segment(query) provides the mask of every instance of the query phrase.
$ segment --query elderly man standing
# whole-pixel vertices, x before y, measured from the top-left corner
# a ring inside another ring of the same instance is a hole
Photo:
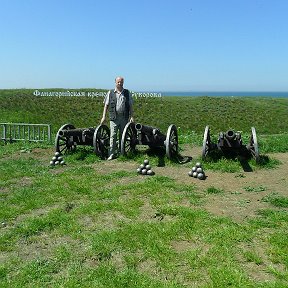
[[[104,100],[104,105],[103,114],[102,118],[100,122],[101,126],[105,121],[107,111],[109,111],[110,125],[110,147],[109,156],[107,160],[111,160],[116,158],[116,144],[118,132],[119,132],[119,144],[120,146],[123,131],[125,126],[129,121],[134,123],[133,114],[133,104],[132,97],[129,90],[123,88],[124,82],[124,78],[119,76],[115,80],[115,89],[109,90]]]

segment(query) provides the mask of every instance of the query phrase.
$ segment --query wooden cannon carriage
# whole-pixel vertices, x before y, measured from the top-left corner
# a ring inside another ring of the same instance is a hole
[[[105,125],[100,125],[95,128],[92,127],[88,128],[75,128],[75,126],[71,124],[64,124],[58,131],[56,135],[55,142],[55,146],[56,152],[59,152],[60,154],[64,154],[68,152],[74,151],[78,145],[85,145],[92,146],[94,151],[97,155],[103,159],[108,158],[109,147],[110,129]]]
[[[176,125],[172,124],[168,127],[167,134],[163,134],[158,128],[143,125],[139,123],[135,123],[129,122],[125,127],[122,135],[121,144],[121,154],[126,155],[130,152],[135,151],[137,145],[147,145],[151,148],[161,147],[166,150],[166,156],[170,159],[176,158],[178,154],[178,135]]]
[[[143,125],[139,123],[133,123],[131,122],[126,125],[122,134],[120,146],[120,151],[122,155],[126,155],[130,152],[135,151],[137,145],[147,145],[151,148],[161,147],[165,149],[166,155],[169,159],[175,159],[178,155],[178,135],[176,126],[173,124],[169,126],[166,135],[161,132],[158,128]],[[93,127],[87,128],[77,128],[71,124],[64,124],[58,131],[55,140],[55,146],[56,152],[63,154],[74,151],[78,145],[85,145],[92,146],[95,153],[104,160],[108,157],[110,140],[110,129],[105,125],[100,125],[94,129]]]
[[[220,132],[219,137],[217,143],[213,143],[211,140],[210,131],[209,125],[205,127],[203,142],[202,153],[202,158],[205,159],[207,155],[216,150],[221,152],[225,156],[246,156],[250,157],[251,156],[259,163],[259,151],[256,133],[256,130],[253,126],[251,129],[251,133],[248,145],[244,145],[242,139],[240,132],[236,132],[232,130],[228,130],[227,132]]]

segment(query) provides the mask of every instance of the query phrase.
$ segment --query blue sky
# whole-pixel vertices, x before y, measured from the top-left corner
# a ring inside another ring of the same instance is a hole
[[[0,0],[0,88],[101,88],[108,89],[114,86],[114,77],[122,74],[125,78],[125,87],[135,91],[288,91],[288,0],[180,0],[176,1],[152,0],[141,1],[131,0],[114,1],[72,0]]]

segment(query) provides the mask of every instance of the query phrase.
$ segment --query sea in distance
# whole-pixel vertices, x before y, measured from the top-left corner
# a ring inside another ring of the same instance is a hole
[[[266,92],[261,92],[237,91],[238,92],[231,91],[227,91],[223,92],[219,91],[218,92],[204,91],[183,92],[171,91],[167,91],[165,92],[157,92],[162,94],[160,95],[163,96],[188,96],[186,97],[193,96],[200,96],[219,97],[223,96],[232,97],[262,97],[283,98],[288,98],[288,91],[286,92],[272,92],[274,91],[269,92],[265,91]]]

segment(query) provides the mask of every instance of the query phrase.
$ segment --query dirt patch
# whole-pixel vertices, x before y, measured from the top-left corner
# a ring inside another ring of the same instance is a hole
[[[156,175],[160,175],[168,177],[181,184],[192,185],[195,187],[195,192],[202,195],[205,201],[204,208],[215,215],[231,217],[235,221],[240,222],[248,218],[255,216],[258,210],[261,209],[272,207],[269,203],[262,201],[264,197],[270,194],[275,193],[282,196],[288,197],[288,153],[273,153],[266,156],[279,160],[282,163],[274,169],[261,169],[250,172],[243,171],[235,173],[224,173],[215,171],[205,170],[207,178],[204,180],[200,180],[187,176],[195,162],[193,158],[201,156],[201,147],[193,147],[190,145],[182,145],[181,155],[191,156],[192,160],[191,164],[167,166],[161,167],[154,166],[153,169]],[[122,171],[131,172],[135,171],[135,176],[139,164],[132,160],[123,162],[116,159],[112,161],[103,161],[92,164],[87,164],[92,166],[96,173],[104,175],[110,173]],[[23,157],[34,157],[42,163],[49,165],[49,161],[54,153],[54,148],[46,149],[36,148],[26,153],[22,152],[17,153],[10,157],[16,158]],[[139,176],[133,177],[127,176],[121,177],[108,186],[122,185],[144,181],[148,176]],[[18,185],[28,186],[31,185],[31,179],[27,177],[23,177]],[[144,205],[142,215],[147,214],[145,210],[150,210],[148,215],[157,213],[152,208]],[[214,194],[208,193],[208,189],[212,187],[223,192],[218,194]],[[60,173],[66,170],[65,166],[55,169],[51,169],[52,173]],[[2,189],[1,193],[4,194],[6,191]]]
[[[260,241],[261,235],[259,238],[251,243],[241,243],[238,248],[239,248],[239,252],[236,256],[238,260],[243,268],[247,273],[252,280],[257,281],[274,281],[275,279],[273,275],[268,270],[274,269],[280,271],[284,273],[285,269],[282,264],[276,263],[271,262],[268,257],[264,250],[265,244],[263,243],[258,243],[255,241]],[[252,255],[256,255],[257,260],[253,259],[249,259],[249,256],[244,256],[249,253],[252,253]]]
[[[202,196],[203,202],[202,207],[214,215],[228,217],[237,223],[256,216],[258,210],[269,208],[277,209],[267,202],[262,201],[264,197],[273,193],[288,197],[288,153],[276,153],[267,155],[278,160],[282,163],[274,169],[260,169],[252,172],[222,173],[204,169],[208,178],[202,181],[188,176],[190,170],[195,163],[194,158],[190,164],[159,167],[153,167],[156,176],[163,176],[171,178],[177,183],[193,186],[195,193]],[[45,233],[31,237],[28,241],[19,241],[16,252],[5,252],[0,254],[0,264],[4,263],[11,257],[18,257],[26,261],[41,258],[49,258],[53,256],[57,248],[66,246],[71,248],[82,247],[78,253],[80,258],[82,257],[85,265],[90,268],[97,268],[102,260],[110,260],[119,272],[127,269],[126,256],[124,252],[115,251],[108,255],[98,255],[91,257],[86,257],[86,245],[69,237],[51,238]],[[164,215],[155,209],[148,199],[142,196],[143,205],[139,207],[139,214],[133,221],[117,211],[102,212],[94,216],[85,216],[79,220],[84,229],[95,231],[111,230],[118,229],[121,222],[129,223],[136,222],[174,221],[176,216]],[[253,281],[275,281],[275,277],[268,271],[272,269],[285,273],[285,267],[269,260],[266,251],[260,249],[264,244],[254,243],[242,243],[236,256],[240,264]],[[156,260],[147,258],[139,252],[135,257],[139,258],[137,270],[154,278],[164,281],[175,279],[189,287],[198,287],[210,281],[206,270],[201,271],[201,277],[192,280],[184,278],[192,268],[186,262],[180,263],[176,271],[165,271],[158,266]],[[96,174],[105,175],[122,171],[131,173],[120,177],[104,187],[108,189],[118,185],[123,186],[144,181],[151,176],[136,175],[136,170],[139,164],[132,160],[124,162],[116,159],[112,161],[103,161],[90,164],[84,164],[93,168]],[[172,249],[179,254],[183,254],[195,251],[204,257],[210,250],[211,246],[191,240],[175,240],[170,243]],[[38,149],[11,156],[12,158],[35,157],[42,164],[48,166],[53,153],[53,149]],[[53,206],[37,209],[30,213],[24,214],[13,220],[14,224],[20,222],[29,217],[46,215],[52,209],[59,208],[57,204]],[[201,154],[201,149],[197,147],[190,147],[186,146],[181,153],[193,157]],[[23,177],[17,180],[17,185],[26,186],[33,186],[33,178]],[[259,264],[249,260],[245,254],[253,253],[259,256]],[[50,173],[61,173],[71,166],[67,162],[67,166],[53,168]],[[119,197],[119,201],[124,203],[130,200],[131,192],[124,193]],[[186,197],[181,200],[180,206],[193,207]],[[74,206],[68,203],[63,209],[68,213]],[[5,194],[9,192],[4,186],[0,191],[4,198]],[[212,186],[218,193],[207,192]],[[130,176],[132,171],[136,176]],[[9,229],[10,225],[2,228]]]
[[[261,209],[272,207],[269,203],[262,201],[264,197],[272,193],[276,193],[282,196],[288,197],[288,153],[275,153],[267,156],[278,160],[282,163],[276,168],[272,169],[261,169],[251,172],[226,173],[211,171],[205,171],[207,176],[206,180],[201,180],[188,176],[188,173],[191,169],[195,161],[191,163],[191,167],[180,165],[176,167],[155,167],[154,171],[156,175],[167,176],[182,184],[191,185],[195,186],[195,191],[204,195],[205,203],[204,208],[215,215],[231,217],[235,221],[240,222],[247,218],[255,216],[258,210]],[[200,151],[198,147],[190,149],[183,150],[185,155],[199,155]],[[218,194],[209,194],[208,189],[213,187],[217,190],[223,192]]]
[[[125,171],[129,172],[134,171],[136,172],[136,168],[134,161],[132,161],[122,162],[116,159],[109,161],[103,161],[92,165],[95,170],[96,171],[101,174],[113,173],[114,172]]]
[[[204,255],[209,251],[210,247],[209,245],[196,241],[196,242],[185,240],[180,240],[176,241],[172,241],[171,244],[172,248],[178,253],[181,253],[193,250],[197,250],[201,251],[201,256],[202,254]]]
[[[93,217],[87,216],[84,217],[79,220],[82,225],[86,229],[98,231],[107,230],[113,230],[119,228],[119,224],[118,223],[122,221],[126,222],[130,222],[131,220],[127,218],[119,212],[115,211],[111,211],[109,212],[103,212],[98,214],[97,217]]]
[[[22,259],[26,261],[30,261],[36,259],[47,258],[51,257],[56,249],[61,246],[73,245],[77,247],[81,244],[77,241],[73,239],[68,236],[59,237],[55,238],[51,238],[51,235],[47,235],[44,231],[41,235],[33,236],[28,242],[25,238],[18,242],[17,249],[17,256]]]

